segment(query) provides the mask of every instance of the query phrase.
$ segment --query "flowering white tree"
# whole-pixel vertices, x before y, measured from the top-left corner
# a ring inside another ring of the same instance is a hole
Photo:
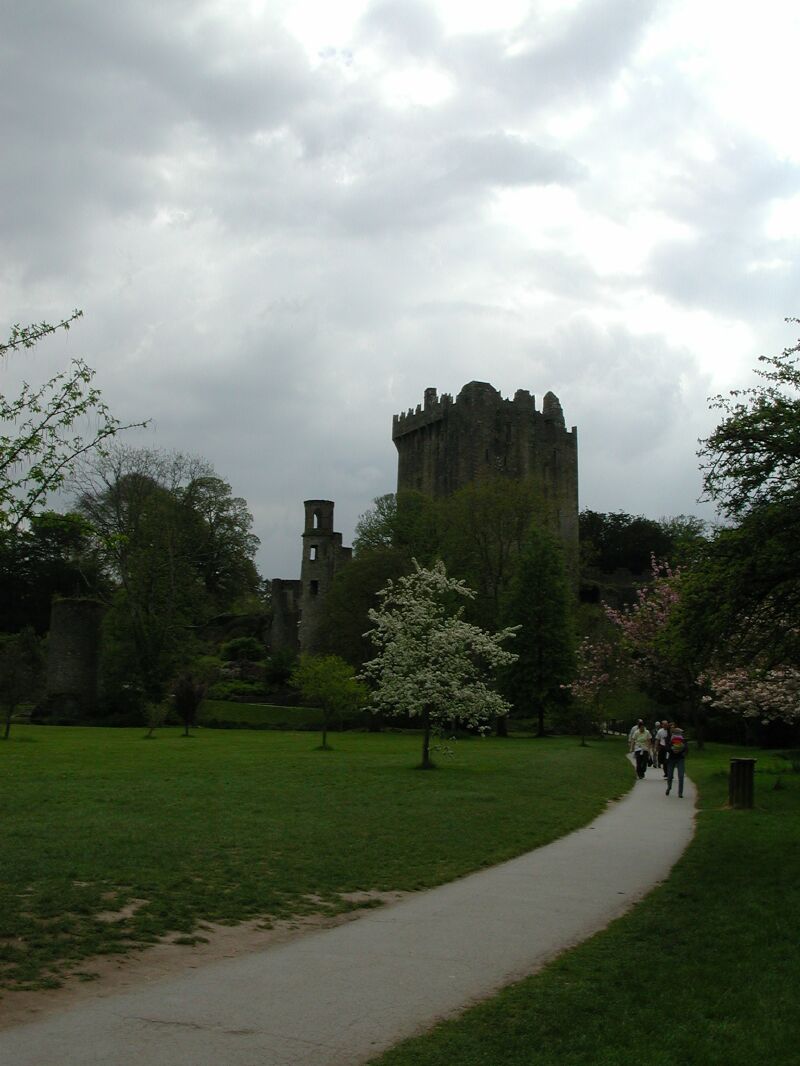
[[[738,714],[746,718],[757,719],[763,722],[782,720],[789,723],[800,721],[800,670],[791,666],[777,666],[761,671],[753,669],[737,668],[717,672],[709,671],[703,678],[712,692],[704,699],[718,708]]]
[[[373,685],[372,711],[420,718],[423,730],[422,768],[431,768],[430,739],[433,731],[439,732],[454,718],[471,727],[486,728],[495,716],[507,714],[511,706],[486,681],[486,671],[513,663],[517,657],[501,645],[516,632],[512,627],[493,634],[463,620],[463,607],[457,601],[475,598],[476,593],[462,582],[449,577],[441,560],[428,570],[414,562],[414,572],[389,583],[379,594],[380,606],[368,612],[374,627],[367,635],[378,650],[376,657],[365,664],[361,676]]]

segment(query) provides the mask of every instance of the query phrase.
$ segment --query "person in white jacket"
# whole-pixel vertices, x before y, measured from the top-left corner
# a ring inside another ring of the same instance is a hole
[[[652,752],[652,735],[643,723],[637,725],[637,730],[634,732],[632,740],[632,748],[636,762],[636,771],[639,779],[644,779],[648,764],[648,760],[651,756]]]

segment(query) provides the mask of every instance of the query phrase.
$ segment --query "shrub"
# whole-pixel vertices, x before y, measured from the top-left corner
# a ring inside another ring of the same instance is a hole
[[[259,640],[253,637],[242,636],[221,644],[220,655],[223,660],[239,662],[243,661],[258,662],[265,658],[265,649]]]
[[[253,682],[233,680],[219,681],[209,687],[207,694],[208,699],[237,702],[258,702],[264,691],[263,685]]]

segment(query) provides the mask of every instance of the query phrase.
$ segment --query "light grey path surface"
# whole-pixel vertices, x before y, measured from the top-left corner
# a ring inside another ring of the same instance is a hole
[[[693,836],[694,788],[687,779],[685,798],[666,797],[660,771],[649,770],[647,777],[589,826],[534,852],[371,913],[353,922],[237,959],[225,960],[175,978],[168,978],[0,1033],[0,1062],[9,1066],[271,1066],[353,1066],[542,966],[548,959],[607,925],[664,878]],[[643,846],[644,839],[652,842],[657,825],[660,847]]]

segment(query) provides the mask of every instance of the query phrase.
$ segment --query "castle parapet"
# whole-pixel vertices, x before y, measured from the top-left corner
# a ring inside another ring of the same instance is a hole
[[[443,419],[447,411],[453,403],[453,395],[445,393],[438,397],[437,388],[426,388],[424,395],[424,405],[419,405],[393,417],[392,438],[394,440],[410,432]]]

